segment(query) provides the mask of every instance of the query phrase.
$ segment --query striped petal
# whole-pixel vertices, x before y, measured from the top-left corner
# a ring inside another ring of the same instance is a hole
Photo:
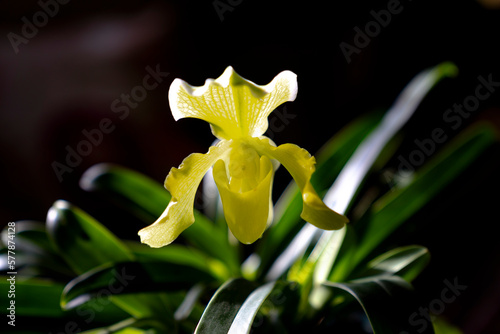
[[[222,141],[216,146],[212,146],[206,154],[195,153],[187,156],[178,168],[172,168],[165,181],[165,187],[170,193],[172,197],[167,207],[161,216],[151,225],[140,230],[139,234],[141,238],[141,242],[156,248],[167,245],[174,241],[180,233],[190,226],[194,221],[194,203],[196,192],[202,179],[211,166],[227,152],[230,142]]]
[[[285,144],[275,147],[269,144],[269,138],[263,137],[259,139],[255,138],[255,142],[254,146],[260,155],[266,155],[271,158],[279,161],[289,172],[302,192],[303,208],[301,215],[303,219],[319,228],[326,230],[336,230],[342,228],[348,221],[347,217],[338,213],[327,207],[318,195],[310,182],[311,177],[315,170],[315,158],[310,155],[306,150],[292,144]]]
[[[297,82],[296,75],[289,71],[284,71],[277,75],[269,84],[261,86],[243,78],[236,73],[232,67],[228,67],[218,79],[207,79],[204,85],[198,87],[192,86],[180,79],[174,79],[169,91],[169,101],[172,114],[175,120],[188,117],[202,119],[211,124],[213,134],[220,139],[233,139],[246,136],[255,137],[261,136],[268,129],[268,122],[267,118],[274,109],[285,102],[294,100],[297,93]]]

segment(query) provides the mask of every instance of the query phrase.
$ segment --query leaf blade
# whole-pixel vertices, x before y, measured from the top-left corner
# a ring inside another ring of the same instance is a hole
[[[186,290],[195,284],[206,282],[206,283],[214,282],[214,277],[208,273],[193,267],[170,264],[165,270],[165,263],[161,261],[153,261],[149,262],[123,262],[103,265],[81,275],[69,282],[64,289],[61,298],[61,303],[64,308],[68,309],[72,309],[91,299],[101,295],[108,296],[116,296],[124,294],[133,295],[140,293]]]
[[[87,191],[98,192],[108,195],[120,202],[123,206],[147,224],[151,224],[163,213],[171,198],[170,194],[157,182],[142,174],[124,167],[110,164],[98,164],[86,171],[82,177],[80,183],[81,187]],[[221,230],[198,211],[194,209],[195,222],[181,234],[181,237],[210,255],[223,261],[236,274],[239,269],[239,262],[236,253],[228,242],[227,233]]]
[[[360,186],[385,147],[393,137],[411,117],[420,103],[433,86],[446,77],[455,75],[457,70],[456,66],[449,62],[445,62],[421,72],[410,81],[400,94],[392,106],[380,121],[356,148],[328,191],[323,200],[325,204],[338,213],[345,214],[353,201]],[[287,247],[278,257],[268,271],[266,279],[271,280],[277,279],[291,266],[295,259],[301,256],[316,237],[326,234],[336,233],[332,231],[325,231],[306,225],[297,234]]]
[[[398,247],[383,254],[370,261],[367,265],[364,271],[357,275],[359,277],[364,277],[384,275],[396,275],[410,282],[418,276],[422,270],[426,267],[430,260],[430,253],[426,247],[415,245]]]
[[[242,305],[235,317],[227,334],[234,334],[249,333],[252,327],[252,323],[258,311],[267,298],[271,293],[277,282],[270,282],[266,284],[259,287],[252,292],[247,298]]]
[[[450,143],[417,172],[412,182],[405,187],[385,195],[374,203],[372,211],[361,220],[357,227],[357,231],[361,237],[360,244],[352,263],[359,263],[393,231],[398,227],[410,216],[426,204],[442,189],[447,185],[493,142],[495,138],[494,130],[489,127],[480,126],[467,131]]]
[[[255,287],[254,283],[248,281],[243,279],[237,278],[228,281],[221,286],[212,297],[203,314],[195,330],[195,334],[227,333],[230,328],[233,321],[236,316],[238,311]]]
[[[23,280],[18,277],[14,277],[12,281],[15,286],[14,296],[9,297],[9,292],[11,288],[11,281],[7,280],[12,277],[8,277],[2,276],[0,282],[0,289],[6,293],[0,294],[0,300],[5,307],[2,312],[9,314],[9,308],[13,300],[14,314],[18,316],[35,316],[53,318],[59,318],[64,317],[65,313],[61,308],[59,304],[59,299],[63,289],[63,285],[49,281],[40,279],[35,279]]]
[[[337,294],[350,295],[360,304],[368,318],[371,326],[375,334],[413,332],[412,324],[408,321],[410,316],[419,309],[419,302],[411,286],[404,280],[396,276],[390,277],[385,277],[381,276],[367,279],[354,281],[347,283],[338,283],[326,282],[322,285]],[[434,334],[433,326],[428,326],[418,331],[425,334]]]

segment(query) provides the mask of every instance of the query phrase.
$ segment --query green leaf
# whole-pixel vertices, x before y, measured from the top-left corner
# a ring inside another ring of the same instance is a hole
[[[360,305],[367,316],[374,333],[377,334],[415,332],[411,322],[409,321],[412,314],[424,310],[419,310],[420,304],[418,299],[410,284],[404,280],[396,276],[386,277],[381,276],[358,280],[347,283],[338,283],[326,282],[322,285],[332,291],[337,299],[344,302],[352,302],[355,300]],[[428,334],[434,333],[431,325],[424,328],[419,327],[419,333]]]
[[[112,327],[107,327],[103,328],[100,328],[81,332],[81,334],[151,334],[162,333],[160,332],[150,328],[146,329],[137,328],[133,327],[128,327],[121,329],[115,329]]]
[[[438,316],[433,320],[433,324],[434,328],[436,334],[463,334],[463,331],[447,322],[442,318]]]
[[[315,156],[317,161],[316,170],[312,177],[311,182],[318,193],[322,193],[328,189],[331,185],[358,146],[377,125],[381,118],[380,113],[374,113],[357,118],[332,137],[318,152]],[[292,205],[302,201],[301,194],[295,183],[291,183],[280,198],[276,204],[276,221],[272,228],[278,230],[274,233],[282,232],[280,234],[284,233],[285,228],[290,228],[300,220],[301,205]]]
[[[2,306],[1,310],[3,314],[10,314],[9,308],[12,304],[15,310],[14,313],[17,316],[31,316],[57,318],[63,317],[64,313],[59,304],[59,299],[63,290],[64,286],[47,280],[35,279],[24,280],[18,276],[1,276],[0,279],[0,302]]]
[[[178,307],[175,312],[174,317],[177,321],[180,321],[188,319],[188,317],[192,316],[198,305],[199,300],[206,288],[205,284],[201,283],[197,283],[192,286],[187,292],[182,302]],[[201,316],[203,310],[202,308],[197,319],[199,319]]]
[[[465,132],[448,145],[419,170],[415,174],[412,182],[404,188],[397,189],[385,195],[372,205],[372,210],[359,221],[356,227],[356,232],[362,236],[354,257],[350,263],[354,264],[359,263],[389,235],[406,220],[425,205],[440,191],[463,171],[469,165],[493,142],[495,137],[494,132],[491,128],[481,126]]]
[[[60,200],[55,202],[48,212],[47,221],[47,230],[55,246],[66,261],[77,273],[81,274],[103,264],[133,260],[133,255],[122,242],[107,229],[93,218],[78,208],[65,201]]]
[[[329,295],[325,294],[320,284],[327,280],[332,263],[335,261],[345,236],[347,226],[331,234],[325,235],[318,241],[308,257],[304,257],[295,263],[288,272],[287,279],[298,282],[301,287],[301,302],[300,309],[305,312],[310,304],[317,309],[320,309],[319,302],[325,302]]]
[[[252,328],[252,324],[255,317],[260,308],[266,300],[271,293],[275,286],[277,282],[271,282],[259,287],[252,292],[247,298],[242,305],[235,317],[229,329],[228,334],[236,334],[249,333]]]
[[[15,235],[16,251],[25,251],[41,253],[56,253],[47,235],[44,223],[36,221],[23,220],[23,221],[15,221]],[[6,226],[2,231],[1,237],[4,244],[7,245],[9,236],[9,226]]]
[[[430,261],[430,255],[428,249],[424,247],[416,245],[410,246],[400,247],[387,252],[370,261],[362,272],[357,275],[358,277],[362,277],[386,275],[397,275],[410,282],[417,277]]]
[[[205,333],[209,334],[218,333],[227,333],[231,327],[233,321],[242,305],[250,294],[255,289],[255,284],[244,279],[238,278],[227,281],[214,294],[206,308],[195,330],[195,334],[201,334]]]
[[[390,141],[407,122],[411,117],[421,102],[427,94],[438,82],[447,77],[456,75],[457,70],[456,66],[449,62],[445,62],[421,72],[412,79],[403,90],[377,126],[362,142],[350,158],[325,196],[324,200],[326,204],[336,211],[341,213],[346,214],[351,205],[356,194],[359,190],[360,186],[367,176],[371,169]]]
[[[28,277],[38,276],[45,277],[49,277],[53,279],[65,279],[74,276],[74,272],[70,270],[65,262],[56,251],[47,234],[44,223],[35,221],[24,220],[15,222],[15,238],[15,254],[16,266],[19,274]],[[0,270],[8,271],[7,247],[1,253],[0,257],[6,260],[0,261]],[[2,239],[6,246],[12,237],[10,227],[6,226],[2,232]]]
[[[346,214],[362,183],[381,155],[384,149],[395,135],[409,119],[417,108],[419,104],[433,86],[445,77],[455,75],[457,69],[453,64],[446,62],[421,72],[414,78],[410,82],[400,94],[390,109],[365,139],[361,142],[340,172],[337,178],[324,197],[324,202],[331,208],[339,213]],[[273,280],[281,276],[292,264],[296,259],[304,253],[314,239],[322,234],[331,234],[335,231],[323,231],[312,226],[306,225],[296,234],[294,239],[289,243],[287,248],[283,251],[270,268],[265,279]],[[391,150],[395,149],[391,145]]]
[[[49,278],[56,281],[66,281],[67,279],[75,276],[74,272],[70,270],[65,262],[61,259],[57,257],[49,255],[19,251],[15,250],[15,256],[16,270],[19,275],[27,278],[32,277]],[[0,271],[7,272],[9,271],[9,262],[7,250],[2,250],[0,253]]]
[[[208,273],[222,282],[226,281],[229,278],[230,274],[224,263],[217,259],[211,257],[197,249],[187,246],[175,244],[171,244],[166,247],[158,248],[154,248],[135,242],[126,242],[126,244],[134,255],[138,262],[164,261],[164,265],[168,265],[170,263],[177,265],[181,265],[195,268]]]
[[[336,245],[327,245],[318,261],[321,266],[316,268],[314,273],[316,277],[316,283],[319,283],[319,279],[328,280],[336,282],[343,280],[350,274],[352,268],[350,260],[351,260],[358,244],[358,237],[354,230],[353,224],[345,226],[344,237],[339,248],[333,255],[335,255],[332,259],[332,253],[330,249],[334,247],[339,247]],[[323,239],[327,239],[333,233],[323,233],[320,240]],[[325,279],[325,274],[329,275]]]
[[[376,125],[380,119],[380,115],[368,115],[355,120],[339,132],[322,147],[316,156],[317,160],[316,171],[313,175],[311,182],[317,191],[321,193],[329,187],[342,168],[359,144]],[[260,265],[258,269],[260,273],[265,273],[269,268],[277,255],[281,253],[297,232],[303,225],[300,215],[302,208],[302,200],[300,191],[295,183],[291,183],[287,188],[278,201],[275,206],[275,223],[265,232],[261,241],[257,246],[257,250],[253,257],[258,257]]]
[[[293,327],[293,323],[297,323],[297,314],[299,302],[299,283],[288,281],[274,281],[261,286],[257,288],[248,296],[235,317],[228,333],[234,333],[269,332],[275,333],[280,332],[288,332],[284,325],[288,325],[289,329]],[[261,318],[255,320],[258,313],[263,317],[268,317],[269,321]]]
[[[77,277],[67,284],[61,298],[61,305],[67,309],[71,309],[78,306],[92,298],[99,297],[106,297],[112,295],[131,294],[143,292],[175,291],[186,290],[195,284],[202,282],[210,283],[214,281],[214,277],[205,271],[183,265],[171,264],[166,265],[164,261],[156,261],[154,262],[127,262],[103,265],[85,273]]]
[[[146,222],[154,221],[163,212],[171,198],[169,193],[156,181],[140,173],[117,165],[102,163],[93,166],[86,171],[81,178],[80,183],[81,188],[87,191],[96,192],[100,192],[105,195],[109,195],[125,208],[139,218]]]
[[[347,229],[347,227],[330,234],[324,234],[318,242],[316,247],[306,261],[311,263],[311,270],[314,269],[313,273],[313,280],[314,284],[319,284],[327,280],[333,265],[340,251],[343,242],[347,242],[345,236]],[[306,273],[308,277],[311,273]]]
[[[82,332],[82,334],[112,334],[110,333],[119,334],[154,334],[158,333],[169,332],[169,330],[162,324],[152,319],[140,319],[130,318],[121,321],[117,323],[110,326],[98,328]]]
[[[160,184],[144,175],[126,168],[109,164],[98,164],[86,171],[81,180],[80,184],[82,188],[88,191],[98,191],[120,202],[128,210],[148,224],[153,223],[164,211],[170,200],[171,196]],[[239,269],[239,260],[233,247],[228,243],[227,232],[220,229],[195,209],[195,223],[182,233],[181,237],[210,255],[223,261],[233,273],[237,273]]]
[[[349,277],[354,269],[362,263],[368,262],[367,256],[379,246],[390,235],[409,218],[429,202],[449,183],[454,179],[469,165],[489,146],[495,141],[494,130],[487,126],[478,126],[465,131],[448,144],[414,175],[410,183],[401,188],[396,188],[382,196],[373,204],[368,212],[358,221],[347,228],[346,238],[352,241],[343,244],[329,277],[329,281],[342,281]]]
[[[133,261],[135,257],[126,246],[106,228],[86,213],[65,201],[59,200],[49,209],[47,220],[47,227],[48,233],[55,246],[66,261],[77,273],[82,274],[102,265],[110,265],[114,263]],[[112,302],[136,318],[144,317],[167,312],[168,307],[161,295],[153,296],[130,295],[112,297]],[[108,289],[102,292],[110,292]]]

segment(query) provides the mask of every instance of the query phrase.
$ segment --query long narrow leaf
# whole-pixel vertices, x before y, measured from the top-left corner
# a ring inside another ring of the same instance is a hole
[[[163,266],[167,266],[170,264],[180,265],[192,267],[208,273],[215,277],[219,278],[222,282],[228,279],[230,274],[224,263],[211,257],[197,249],[177,244],[172,244],[167,247],[157,248],[152,248],[146,245],[133,242],[127,242],[126,245],[131,251],[138,262],[150,262],[154,261],[159,262],[164,262]]]
[[[399,333],[412,333],[416,330],[413,326],[410,320],[412,315],[416,312],[425,312],[420,306],[420,302],[412,288],[406,281],[396,276],[390,277],[382,277],[384,276],[344,283],[336,283],[326,282],[322,285],[331,290],[337,297],[341,296],[347,300],[349,295],[357,301],[363,309],[369,320],[374,334]],[[428,334],[434,334],[432,323],[427,326],[418,328],[419,333]]]
[[[1,314],[7,314],[7,318],[2,316],[7,323],[9,313],[14,315],[13,320],[15,317],[32,316],[56,318],[64,317],[64,313],[59,304],[59,299],[64,287],[64,285],[45,280],[37,279],[22,280],[21,278],[15,276],[1,276],[0,279],[0,301],[3,305]]]
[[[276,282],[270,282],[256,289],[250,294],[241,307],[235,317],[227,334],[238,334],[249,333],[252,328],[252,323],[257,313],[260,308],[272,291],[275,286]]]
[[[396,275],[401,277],[410,282],[426,267],[430,260],[430,254],[427,248],[415,245],[413,246],[406,246],[397,248],[387,252],[370,261],[364,270],[356,276],[363,277],[386,275]]]
[[[134,256],[124,244],[106,228],[92,217],[80,209],[60,199],[50,208],[47,218],[47,231],[56,248],[70,266],[79,274],[83,274],[99,266],[121,262],[134,261]],[[159,312],[164,314],[166,305],[160,296],[144,298],[144,296],[135,295],[133,296],[121,296],[113,297],[112,301],[118,306],[135,317],[146,317]]]
[[[228,281],[219,288],[214,295],[207,306],[195,330],[195,334],[200,334],[227,333],[229,330],[239,310],[247,298],[254,289],[256,284],[240,278]]]
[[[28,277],[50,277],[53,279],[63,279],[69,276],[73,276],[74,272],[68,268],[66,263],[56,251],[51,242],[47,234],[45,224],[37,221],[23,220],[15,222],[15,250],[16,266],[19,274]],[[0,271],[8,272],[8,257],[7,246],[4,253],[3,250],[0,255]],[[4,245],[8,245],[8,240],[13,237],[9,232],[9,225],[2,230],[2,238]]]
[[[88,191],[98,191],[110,196],[121,202],[124,206],[147,224],[154,222],[165,209],[171,197],[169,193],[158,183],[142,174],[123,167],[109,164],[100,164],[92,167],[84,173],[80,182],[81,187]],[[237,254],[228,242],[226,233],[222,231],[199,212],[195,209],[195,223],[183,232],[181,236],[205,252],[225,262],[233,272],[237,272],[239,268]]]
[[[82,334],[146,334],[153,334],[169,332],[175,330],[172,328],[166,328],[164,324],[152,319],[140,319],[130,318],[121,321],[110,326],[106,327],[98,328],[82,332]]]
[[[251,256],[245,266],[248,267],[253,262],[257,262],[259,274],[265,273],[279,254],[285,249],[287,245],[304,224],[300,217],[302,206],[302,199],[300,191],[295,183],[291,183],[281,196],[275,206],[275,212],[274,217],[275,221],[265,233],[262,240],[258,245],[257,251]],[[321,148],[316,156],[317,161],[316,170],[311,179],[312,184],[319,193],[326,191],[354,151],[358,145],[376,125],[380,121],[380,116],[378,115],[369,115],[356,119],[339,132]],[[249,271],[255,271],[257,268],[250,268]]]
[[[373,210],[366,215],[358,225],[358,234],[363,235],[352,263],[359,263],[392,232],[398,227],[409,217],[431,200],[436,194],[448,184],[479,156],[495,139],[494,131],[490,128],[480,126],[465,133],[448,145],[426,165],[416,173],[412,182],[407,186],[389,193],[378,200],[373,206]]]
[[[360,185],[379,155],[392,137],[405,125],[426,95],[438,82],[444,78],[456,75],[457,69],[455,65],[446,62],[421,72],[409,83],[401,93],[375,130],[363,141],[349,160],[336,180],[325,196],[324,201],[333,209],[338,212],[345,213]]]
[[[25,251],[41,253],[54,253],[55,251],[47,235],[44,223],[36,221],[23,220],[15,222],[16,248],[17,251]],[[8,240],[9,236],[8,231],[8,225],[2,231],[1,236],[4,245],[8,245]]]
[[[424,71],[417,75],[405,88],[379,124],[363,141],[357,148],[340,173],[334,183],[325,196],[324,200],[327,205],[338,212],[345,213],[353,199],[362,182],[384,148],[392,137],[396,134],[412,115],[421,101],[435,84],[445,77],[454,75],[457,69],[452,63],[443,63],[435,67]],[[314,238],[323,235],[324,238],[330,238],[329,234],[336,233],[335,231],[323,231],[313,226],[306,225],[295,237],[284,252],[278,257],[269,270],[266,279],[273,280],[281,276],[299,256],[303,254]]]
[[[164,262],[129,262],[117,263],[110,265],[104,265],[79,276],[66,285],[60,301],[66,309],[71,309],[78,306],[94,297],[125,294],[130,294],[142,292],[177,291],[182,290],[186,290],[195,284],[202,282],[213,282],[215,278],[205,271],[192,267],[170,264],[167,267]]]
[[[360,263],[367,262],[367,256],[375,249],[393,232],[410,217],[425,205],[448,184],[454,179],[482,153],[495,139],[494,131],[488,126],[479,126],[466,131],[446,146],[414,175],[412,181],[404,187],[396,189],[384,195],[373,204],[370,210],[353,226],[347,230],[346,237],[351,239],[355,234],[359,240],[355,243],[343,244],[341,250],[343,255],[339,256],[328,279],[334,281],[344,280],[350,276],[352,272]]]
[[[78,208],[65,201],[59,200],[50,208],[47,218],[47,230],[51,239],[58,250],[58,253],[62,255],[66,261],[77,273],[81,274],[97,266],[107,263],[128,261],[133,259],[133,255],[119,239],[106,228],[89,215]]]

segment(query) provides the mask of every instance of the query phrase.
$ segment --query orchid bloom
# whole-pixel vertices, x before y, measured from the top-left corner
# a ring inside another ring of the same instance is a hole
[[[207,79],[203,86],[195,87],[180,79],[174,79],[168,94],[170,107],[175,120],[188,117],[201,119],[210,123],[212,132],[219,140],[206,154],[194,153],[185,158],[179,167],[171,169],[165,181],[165,187],[171,194],[172,198],[162,215],[151,225],[140,230],[141,241],[153,247],[161,247],[169,244],[177,238],[179,234],[194,222],[193,209],[196,191],[205,174],[213,167],[213,176],[220,195],[226,220],[232,234],[242,243],[249,244],[259,239],[272,219],[273,208],[271,196],[274,173],[280,163],[287,169],[301,190],[303,202],[301,218],[321,229],[330,230],[342,228],[348,221],[346,217],[328,208],[319,197],[310,183],[311,176],[315,170],[315,159],[305,150],[293,144],[286,144],[276,147],[272,141],[263,135],[268,127],[267,119],[270,113],[281,104],[295,99],[297,92],[297,82],[296,75],[289,71],[282,71],[268,85],[260,86],[240,76],[229,66],[218,79]]]

